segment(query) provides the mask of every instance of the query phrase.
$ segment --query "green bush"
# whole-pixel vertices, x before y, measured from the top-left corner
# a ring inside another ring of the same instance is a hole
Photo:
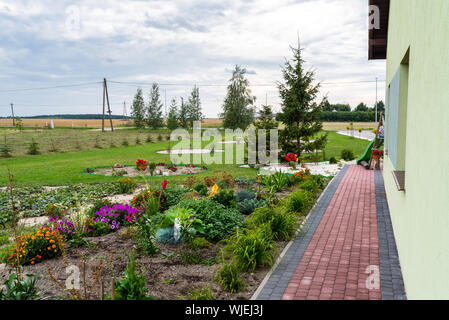
[[[236,293],[244,289],[246,285],[245,281],[240,277],[239,269],[235,263],[227,263],[220,267],[217,271],[215,277],[217,282],[221,285],[224,290],[228,290],[232,293]]]
[[[137,181],[131,178],[123,178],[116,182],[117,192],[121,194],[132,194],[134,191],[138,186]]]
[[[220,190],[212,199],[216,202],[222,205],[227,208],[232,207],[234,206],[235,202],[234,190],[232,189],[226,189],[224,190]]]
[[[351,161],[355,159],[355,157],[352,151],[347,149],[343,149],[341,152],[341,158],[345,160],[346,161]]]
[[[288,211],[297,214],[301,215],[305,215],[310,207],[313,203],[314,200],[309,192],[305,191],[299,191],[292,193],[288,199],[286,207],[287,207]]]
[[[237,231],[234,235],[230,237],[227,245],[223,249],[223,253],[231,253],[240,270],[250,272],[254,272],[257,268],[265,266],[271,266],[275,260],[275,247],[269,226],[263,225],[255,229],[242,229]]]
[[[241,202],[245,200],[251,200],[256,198],[256,197],[255,193],[250,190],[246,189],[244,189],[237,191],[236,196],[236,198],[237,202]]]
[[[337,164],[338,162],[336,158],[335,157],[331,157],[329,160],[329,163],[332,164]]]
[[[293,214],[289,213],[277,208],[265,207],[256,209],[254,213],[250,217],[248,221],[249,225],[253,227],[257,227],[266,224],[269,226],[272,235],[274,240],[281,241],[288,241],[294,236],[297,229],[299,225],[297,219]]]
[[[308,179],[300,185],[300,188],[312,194],[316,194],[317,193],[319,189],[319,185],[317,183],[314,179]]]
[[[40,154],[38,143],[33,138],[31,143],[30,144],[28,148],[28,150],[27,154],[30,155],[36,155]]]
[[[147,295],[147,290],[145,287],[146,282],[145,279],[145,274],[143,269],[140,274],[136,269],[135,253],[132,250],[129,256],[129,261],[126,269],[123,274],[123,276],[120,280],[115,282],[115,300],[144,300],[155,299]]]
[[[239,210],[239,212],[245,215],[248,215],[254,212],[254,210],[260,206],[261,204],[258,200],[254,198],[255,199],[246,199],[242,201],[237,204],[237,210]]]
[[[198,184],[193,188],[194,190],[194,191],[198,192],[198,194],[202,196],[206,196],[208,193],[208,187],[206,185],[202,184]]]
[[[188,243],[189,248],[194,249],[201,249],[208,248],[212,245],[211,244],[208,240],[203,237],[194,238],[194,239]]]
[[[189,188],[179,186],[175,184],[168,184],[165,191],[164,192],[166,199],[165,207],[169,207],[177,205],[183,198],[186,194],[190,192]]]
[[[42,293],[39,289],[38,281],[37,277],[33,274],[28,274],[24,277],[19,277],[16,272],[12,272],[9,277],[5,282],[5,288],[0,290],[0,300],[37,300],[41,297]],[[22,276],[23,274],[23,270],[21,270]]]
[[[210,241],[214,242],[219,241],[229,236],[237,227],[241,227],[243,223],[243,217],[236,209],[232,208],[227,209],[222,205],[210,199],[195,200],[191,199],[187,199],[180,202],[177,207],[189,209],[193,209],[196,218],[202,221],[202,224],[198,231],[198,236],[203,237]]]
[[[231,188],[231,185],[225,180],[221,180],[217,182],[216,181],[217,186],[221,189],[222,189],[222,190]]]
[[[196,289],[195,289],[189,293],[189,300],[215,300],[215,299],[212,292],[212,287],[210,286],[203,286],[203,287]]]

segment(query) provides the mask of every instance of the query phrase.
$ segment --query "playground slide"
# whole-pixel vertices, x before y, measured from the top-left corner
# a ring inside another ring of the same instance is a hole
[[[357,165],[360,165],[362,161],[369,162],[371,155],[372,149],[375,142],[375,139],[373,139],[367,147],[365,151],[361,157],[357,159]]]

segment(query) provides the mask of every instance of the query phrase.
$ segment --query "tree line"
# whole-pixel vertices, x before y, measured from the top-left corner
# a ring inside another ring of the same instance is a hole
[[[163,105],[161,101],[158,83],[153,83],[149,95],[148,102],[145,102],[142,89],[141,88],[137,89],[132,105],[131,114],[134,118],[134,123],[136,127],[141,128],[148,127],[153,129],[157,129],[164,126],[164,118],[162,109]],[[181,105],[176,98],[172,98],[168,114],[166,115],[167,121],[166,125],[169,130],[174,130],[179,127],[186,128],[193,128],[193,121],[200,121],[203,117],[201,109],[201,104],[198,87],[194,86],[190,95],[186,102],[181,96]]]

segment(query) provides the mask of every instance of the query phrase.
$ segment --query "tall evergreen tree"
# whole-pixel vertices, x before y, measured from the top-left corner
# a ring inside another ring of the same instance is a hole
[[[181,104],[178,116],[179,125],[183,128],[188,128],[188,104],[186,103],[184,103],[184,99],[182,97],[181,100]]]
[[[267,105],[265,105],[258,111],[257,118],[254,123],[254,125],[256,128],[256,136],[258,137],[259,132],[257,132],[261,129],[267,130],[266,131],[266,150],[270,150],[270,130],[279,128],[278,127],[278,123],[275,119],[275,115],[273,113],[271,106]]]
[[[171,102],[171,103],[167,119],[167,128],[170,130],[174,130],[178,128],[179,127],[178,118],[178,110],[177,103],[175,98],[173,98]]]
[[[162,109],[163,105],[160,99],[159,87],[157,83],[153,83],[150,93],[147,108],[147,116],[146,120],[149,127],[153,129],[159,128],[163,126],[163,114]]]
[[[249,81],[245,78],[246,70],[237,65],[236,65],[231,78],[230,83],[227,88],[227,95],[224,101],[222,114],[220,116],[224,119],[223,124],[225,128],[234,129],[240,128],[240,129],[244,130],[254,121],[254,109],[252,106],[255,101],[256,97],[251,95],[251,92],[249,88]]]
[[[142,89],[138,88],[133,101],[133,102],[131,110],[131,114],[134,118],[134,125],[138,128],[146,127],[145,126],[145,104],[143,96]]]
[[[188,123],[190,127],[193,127],[193,122],[196,121],[200,121],[202,118],[201,104],[199,94],[199,89],[195,85],[188,100],[187,107],[186,105],[187,111],[187,113]]]
[[[320,119],[325,102],[325,98],[319,104],[315,102],[317,95],[319,92],[320,84],[313,85],[314,77],[314,71],[304,71],[303,66],[304,61],[301,56],[301,49],[298,44],[298,48],[291,47],[293,54],[293,59],[290,61],[287,60],[282,71],[283,73],[284,83],[278,83],[278,88],[280,93],[282,110],[277,116],[277,120],[281,121],[285,126],[279,133],[283,153],[293,152],[299,156],[305,151],[311,151],[323,149],[327,141],[327,134],[317,136],[322,129],[322,123]],[[314,141],[310,141],[313,137]]]

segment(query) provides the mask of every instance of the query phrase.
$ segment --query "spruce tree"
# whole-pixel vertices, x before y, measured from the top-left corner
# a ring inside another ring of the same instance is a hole
[[[163,115],[162,109],[163,105],[160,100],[159,86],[155,83],[153,83],[150,93],[149,97],[149,101],[147,106],[146,113],[147,114],[146,121],[149,127],[153,129],[157,129],[163,126],[163,120],[162,113]]]
[[[186,102],[185,104],[182,98],[182,101],[178,116],[179,125],[183,128],[188,128],[188,105]]]
[[[230,83],[227,88],[227,95],[224,101],[223,107],[223,111],[220,116],[224,119],[223,124],[224,128],[235,129],[239,128],[244,130],[254,121],[254,110],[252,106],[255,101],[256,97],[252,96],[249,87],[249,81],[245,78],[246,70],[237,65],[236,65],[231,78]]]
[[[187,109],[187,116],[189,127],[193,128],[193,122],[196,121],[200,121],[202,118],[201,104],[199,94],[199,89],[195,85],[192,91],[190,96],[186,107]]]
[[[319,103],[315,102],[319,92],[320,84],[313,85],[314,77],[314,71],[304,71],[303,65],[304,61],[301,56],[302,50],[298,44],[298,48],[291,47],[293,54],[293,59],[290,61],[287,60],[282,71],[283,73],[284,83],[278,83],[278,87],[282,101],[281,106],[281,111],[277,116],[277,120],[282,122],[286,128],[281,130],[279,134],[283,153],[293,152],[299,156],[305,151],[322,150],[327,142],[327,134],[317,136],[323,127],[320,119],[325,102],[325,98]]]
[[[167,128],[172,131],[173,130],[177,129],[179,127],[178,118],[178,109],[176,99],[172,99],[171,103],[167,120]]]
[[[265,105],[258,111],[257,118],[254,123],[254,125],[256,129],[256,135],[258,138],[258,131],[262,129],[266,130],[266,150],[270,150],[270,130],[279,128],[278,127],[278,123],[275,119],[275,115],[273,113],[271,106],[267,105]]]
[[[145,127],[145,104],[143,96],[142,90],[143,89],[139,88],[134,98],[131,110],[131,114],[134,118],[134,124],[137,128],[141,128]]]
[[[6,134],[4,136],[4,143],[1,147],[0,145],[0,157],[4,158],[8,158],[12,157],[12,150],[9,144],[8,145]]]

